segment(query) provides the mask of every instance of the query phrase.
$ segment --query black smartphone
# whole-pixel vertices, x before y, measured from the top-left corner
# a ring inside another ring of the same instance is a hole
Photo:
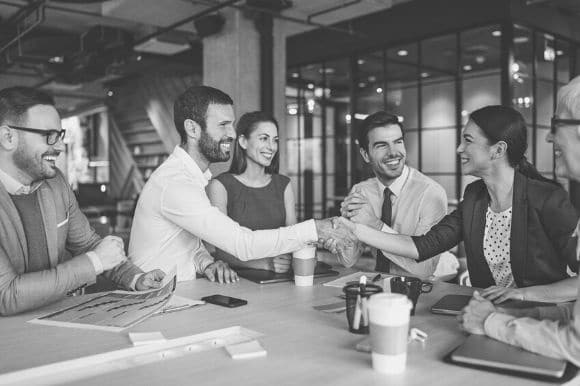
[[[241,299],[222,295],[217,294],[209,296],[204,297],[200,300],[206,301],[205,302],[225,307],[232,308],[242,306],[247,304],[248,301]]]

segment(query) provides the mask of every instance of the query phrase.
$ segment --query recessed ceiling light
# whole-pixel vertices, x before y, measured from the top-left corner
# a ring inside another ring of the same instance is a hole
[[[408,56],[408,51],[404,49],[402,49],[397,52],[397,55],[402,57],[407,56]]]
[[[481,64],[483,64],[486,60],[485,56],[481,55],[477,55],[475,58],[476,63]]]
[[[299,76],[299,74],[295,72],[291,74],[292,78],[298,78]]]
[[[431,75],[427,72],[423,72],[420,74],[422,78],[426,78],[430,76]]]
[[[376,90],[377,93],[380,94],[384,91],[383,90],[381,87],[378,87]]]
[[[314,85],[313,83],[309,83],[307,86],[307,88],[312,90],[313,88],[314,90]]]
[[[368,77],[368,81],[371,82],[375,82],[376,80],[376,76],[371,75],[371,76]]]
[[[495,30],[491,32],[492,36],[496,37],[500,37],[501,35],[501,31],[499,30]]]
[[[366,61],[362,59],[358,59],[357,61],[358,65],[363,65],[365,62]]]
[[[142,60],[142,56],[140,55],[139,54],[136,58],[137,61],[141,61]]]
[[[517,44],[521,44],[529,42],[529,37],[527,36],[516,36],[513,41]]]
[[[557,50],[556,53],[558,56],[562,56],[564,54],[563,50]]]
[[[468,64],[469,65],[464,65],[463,68],[464,71],[470,71],[472,70],[472,66]]]
[[[362,88],[366,87],[366,83],[362,82],[361,82],[357,85],[361,88]]]
[[[115,94],[114,93],[112,90],[109,90],[107,93],[108,96],[111,97]]]
[[[62,56],[53,56],[55,57],[51,57],[48,61],[51,63],[63,63],[64,61],[64,57]]]
[[[511,66],[511,68],[512,72],[516,73],[517,72],[520,70],[520,67],[518,63],[513,63]]]

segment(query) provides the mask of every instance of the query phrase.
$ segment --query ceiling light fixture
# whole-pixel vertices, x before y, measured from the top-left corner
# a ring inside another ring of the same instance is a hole
[[[472,66],[468,64],[469,65],[464,65],[463,68],[464,71],[470,71],[472,70]]]
[[[408,54],[409,54],[407,50],[403,49],[402,49],[397,52],[397,55],[403,57],[408,56]]]
[[[500,30],[495,30],[491,32],[491,35],[495,37],[501,37],[502,34]]]

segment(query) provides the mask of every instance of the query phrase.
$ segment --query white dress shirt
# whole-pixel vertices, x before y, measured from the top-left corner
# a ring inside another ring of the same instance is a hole
[[[447,211],[447,197],[444,189],[437,183],[414,168],[405,165],[402,174],[390,184],[392,207],[392,227],[383,224],[381,232],[409,235],[422,235],[446,215]],[[423,277],[436,276],[444,276],[456,273],[459,265],[456,258],[451,253],[447,252],[422,262],[395,255],[382,251],[385,257],[391,261],[391,273],[406,275],[410,274]],[[373,177],[357,184],[351,189],[351,193],[357,191],[368,199],[376,216],[381,219],[382,207],[385,187],[378,178]],[[355,255],[349,263],[353,264],[361,255]],[[376,251],[373,247],[371,255],[376,256]]]
[[[211,204],[205,190],[211,175],[209,171],[203,172],[185,150],[177,146],[169,158],[153,173],[143,189],[137,205],[132,227],[129,248],[129,258],[138,266],[147,271],[154,269],[161,269],[167,273],[176,267],[178,280],[194,280],[197,272],[202,273],[213,262],[213,258],[204,247],[202,240],[206,241],[244,261],[283,254],[295,251],[317,242],[318,237],[314,219],[291,226],[272,230],[253,231],[238,224]]]

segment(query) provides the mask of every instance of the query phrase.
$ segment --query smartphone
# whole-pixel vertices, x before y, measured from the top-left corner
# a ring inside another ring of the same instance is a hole
[[[222,295],[217,294],[209,296],[204,297],[200,300],[206,301],[205,302],[225,307],[232,308],[242,306],[247,304],[248,301],[241,299]]]

